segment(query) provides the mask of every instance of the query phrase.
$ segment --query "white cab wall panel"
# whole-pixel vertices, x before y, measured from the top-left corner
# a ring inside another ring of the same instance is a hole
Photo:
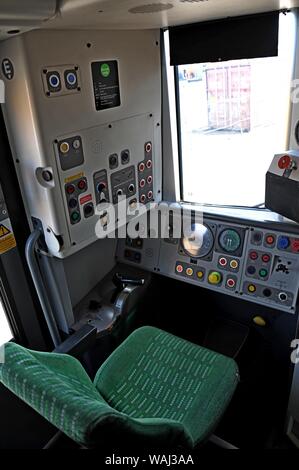
[[[80,135],[86,130],[141,115],[153,114],[152,122],[155,159],[161,163],[161,128],[156,125],[161,119],[161,77],[160,54],[160,32],[152,30],[140,31],[34,31],[23,36],[5,41],[0,47],[0,59],[8,57],[14,63],[15,74],[12,80],[6,80],[6,102],[4,110],[15,158],[21,161],[16,165],[19,173],[30,215],[42,220],[48,243],[51,248],[52,233],[63,236],[64,248],[62,253],[52,253],[59,257],[68,256],[94,242],[96,238],[90,221],[84,221],[85,227],[90,224],[89,235],[74,248],[69,222],[62,179],[76,173],[88,171],[89,177],[95,172],[106,167],[108,155],[100,155],[101,161],[95,161],[96,157],[90,152],[85,157],[85,166],[79,166],[72,171],[63,173],[55,155],[54,141],[61,136]],[[91,62],[117,60],[120,86],[121,106],[97,112],[95,106],[91,67]],[[77,64],[79,68],[81,92],[64,95],[47,97],[43,85],[42,75],[45,68],[56,68]],[[36,181],[35,174],[38,167],[53,169],[54,183],[45,188]],[[127,148],[134,144],[134,127],[128,136]],[[156,189],[157,193],[160,186],[161,172],[156,165],[156,171],[158,181]],[[93,181],[89,180],[89,187],[93,187]],[[49,235],[46,228],[50,228]]]

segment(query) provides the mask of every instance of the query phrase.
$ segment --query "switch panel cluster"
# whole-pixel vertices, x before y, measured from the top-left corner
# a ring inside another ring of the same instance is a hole
[[[145,143],[144,150],[144,158],[138,165],[138,176],[139,198],[139,203],[145,204],[153,200],[153,157],[152,152],[153,150],[151,141]]]
[[[81,91],[81,87],[80,72],[78,65],[67,65],[63,66],[54,66],[49,67],[45,66],[42,70],[42,79],[43,83],[44,91],[47,97],[55,97],[69,94],[78,93]]]
[[[73,136],[75,137],[70,137],[57,142],[56,145],[58,150],[60,165],[62,170],[65,171],[75,168],[84,164],[84,156],[82,140],[80,136]]]
[[[83,207],[83,217],[88,218],[92,216],[94,212],[94,206],[92,200],[92,195],[87,195],[83,196],[88,190],[88,183],[86,178],[83,177],[76,180],[69,182],[65,185],[65,191],[70,221],[71,225],[76,225],[81,221],[82,217],[81,211],[81,207]]]
[[[127,199],[136,194],[136,184],[135,167],[131,165],[130,167],[122,169],[118,171],[111,174],[111,185],[113,204],[117,204],[123,197]]]

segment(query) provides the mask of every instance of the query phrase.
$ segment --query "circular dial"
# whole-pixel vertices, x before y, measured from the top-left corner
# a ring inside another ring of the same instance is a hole
[[[232,253],[238,250],[241,244],[241,238],[238,232],[234,230],[230,229],[228,229],[223,231],[220,235],[219,240],[219,244],[220,246],[225,252]]]
[[[205,225],[197,223],[193,223],[191,227],[186,230],[186,233],[182,240],[182,246],[185,253],[189,256],[193,258],[202,258],[208,255],[212,249],[214,244],[214,239],[213,234],[209,227]]]

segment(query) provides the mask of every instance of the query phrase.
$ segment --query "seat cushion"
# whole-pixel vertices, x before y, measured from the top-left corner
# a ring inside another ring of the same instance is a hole
[[[234,360],[174,336],[158,329],[150,327],[144,327],[137,330],[126,339],[111,355],[99,370],[94,382],[99,392],[111,407],[132,419],[132,424],[137,423],[171,423],[177,426],[178,433],[183,429],[186,441],[193,447],[211,434],[229,403],[238,382],[238,369]]]

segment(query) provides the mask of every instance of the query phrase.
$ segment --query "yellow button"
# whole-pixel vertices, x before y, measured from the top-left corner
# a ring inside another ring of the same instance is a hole
[[[68,142],[62,142],[60,145],[60,152],[64,154],[68,153],[69,151],[69,146]]]
[[[186,273],[188,276],[192,276],[194,271],[193,270],[192,268],[188,268],[186,269]]]
[[[221,273],[217,272],[211,272],[209,275],[208,280],[210,284],[217,285],[221,283],[222,279],[222,277]]]
[[[253,318],[253,322],[257,325],[262,327],[266,326],[266,322],[264,318],[260,316],[257,316]]]
[[[197,276],[200,280],[201,279],[204,277],[204,272],[202,271],[197,271]]]
[[[231,260],[230,265],[231,268],[233,269],[237,269],[239,265],[238,261],[236,260]]]
[[[256,286],[252,284],[251,283],[248,287],[248,291],[251,293],[257,292],[256,291]]]

